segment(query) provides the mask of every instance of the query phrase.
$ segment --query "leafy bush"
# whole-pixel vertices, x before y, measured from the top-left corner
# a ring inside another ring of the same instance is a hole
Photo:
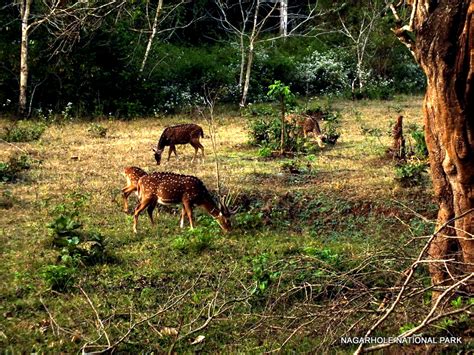
[[[21,178],[23,171],[30,169],[34,162],[29,155],[25,154],[16,154],[11,156],[7,162],[0,162],[0,182],[12,182],[16,181]]]
[[[252,292],[254,294],[258,296],[262,296],[266,291],[271,284],[279,277],[281,273],[270,270],[269,265],[269,256],[266,252],[255,257],[251,260],[252,268],[252,278],[256,283],[255,287]]]
[[[268,158],[272,156],[272,149],[268,147],[263,147],[258,151],[258,155],[263,158]]]
[[[250,104],[248,105],[242,109],[242,112],[243,116],[249,117],[270,116],[275,116],[279,113],[278,112],[274,107],[270,106],[267,104],[260,104],[252,105],[254,104]]]
[[[179,236],[174,239],[171,244],[172,248],[184,253],[192,252],[199,253],[207,249],[211,249],[213,244],[214,239],[216,234],[214,228],[202,228],[198,227],[191,230],[187,230],[182,232]]]
[[[340,135],[339,129],[338,131],[339,126],[336,119],[331,121],[327,122],[325,126],[322,129],[323,138],[323,142],[329,144],[334,145],[340,136]]]
[[[261,117],[249,120],[250,138],[250,144],[253,145],[262,147],[259,153],[262,156],[271,156],[271,150],[276,150],[280,148],[281,126],[281,119],[274,117]],[[284,149],[286,151],[304,151],[304,147],[305,139],[301,136],[299,127],[292,123],[286,122],[285,126],[286,130],[286,137]]]
[[[48,265],[41,268],[40,274],[43,279],[48,285],[52,289],[56,291],[67,291],[74,284],[76,276],[77,269],[73,267],[64,265]]]
[[[262,223],[263,213],[264,212],[251,210],[244,213],[239,213],[234,217],[236,225],[241,228],[245,230],[253,230],[262,226]]]
[[[397,166],[396,167],[396,175],[395,180],[403,187],[407,187],[420,185],[424,182],[424,178],[423,174],[426,170],[427,166],[427,162],[414,159],[415,160],[410,160]]]
[[[63,237],[75,237],[79,235],[79,229],[83,225],[77,221],[78,211],[73,212],[59,215],[54,221],[47,225],[50,230],[51,230],[54,237],[53,243],[57,246],[63,246],[67,244],[67,242]]]
[[[393,80],[387,79],[371,79],[366,85],[362,92],[362,96],[369,99],[382,100],[388,100],[392,99],[395,92],[393,84]]]
[[[324,262],[336,268],[338,268],[341,266],[343,258],[342,255],[328,248],[324,248],[322,249],[310,246],[303,248],[304,253],[311,256],[315,257]]]
[[[304,83],[305,95],[328,93],[339,93],[348,88],[348,73],[343,62],[338,57],[334,52],[328,52],[324,53],[319,51],[314,51],[303,60],[296,68],[296,79]]]
[[[5,128],[5,132],[2,137],[5,141],[10,142],[28,142],[38,140],[46,129],[46,125],[44,123],[32,121],[22,121],[20,120],[11,126]]]
[[[410,135],[414,142],[413,148],[413,152],[417,158],[422,159],[428,157],[428,149],[426,143],[424,130],[418,126],[416,125],[410,125],[409,128]]]
[[[106,137],[108,129],[102,125],[97,123],[91,123],[88,128],[88,132],[91,137],[104,138]]]
[[[61,248],[60,256],[58,260],[63,264],[70,266],[76,266],[80,264],[91,264],[104,261],[106,256],[104,237],[99,233],[95,231],[85,231],[82,229],[83,225],[79,220],[79,207],[83,205],[86,197],[80,194],[72,194],[73,201],[69,203],[59,204],[54,210],[58,215],[48,226],[53,238],[52,243],[55,247]]]

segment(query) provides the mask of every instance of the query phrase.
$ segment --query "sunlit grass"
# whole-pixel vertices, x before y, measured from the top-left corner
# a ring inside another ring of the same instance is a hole
[[[122,173],[124,167],[134,165],[149,171],[168,171],[199,176],[210,190],[216,189],[214,160],[209,137],[202,140],[206,153],[205,161],[190,162],[195,150],[189,146],[178,146],[179,159],[164,160],[161,166],[156,166],[151,149],[166,126],[193,120],[202,125],[206,136],[209,131],[207,123],[200,118],[183,116],[160,118],[142,118],[130,121],[111,120],[99,122],[108,129],[106,138],[94,138],[88,135],[88,122],[49,126],[38,142],[2,146],[1,161],[21,148],[40,161],[22,183],[0,185],[16,200],[12,208],[0,211],[2,265],[0,266],[2,281],[0,290],[7,315],[0,323],[0,347],[12,350],[77,351],[84,340],[94,337],[94,316],[81,293],[57,294],[48,292],[37,272],[42,266],[56,262],[58,251],[51,247],[47,225],[51,220],[53,207],[69,199],[69,193],[78,192],[87,195],[87,203],[81,208],[80,215],[85,227],[98,229],[106,237],[107,247],[116,261],[84,268],[78,282],[86,290],[95,304],[104,311],[126,312],[135,307],[142,312],[152,312],[156,304],[164,300],[172,288],[181,286],[204,270],[211,283],[219,273],[233,265],[239,269],[239,275],[251,282],[249,260],[263,253],[279,256],[292,255],[309,246],[321,248],[328,247],[355,257],[386,246],[378,243],[398,242],[405,231],[393,215],[403,218],[412,213],[395,202],[400,201],[420,212],[434,213],[427,203],[431,200],[429,187],[402,189],[395,184],[393,164],[383,156],[391,141],[387,133],[398,114],[404,114],[406,122],[421,125],[421,97],[403,97],[393,101],[333,101],[332,106],[341,112],[341,137],[336,146],[318,150],[309,175],[292,176],[282,171],[282,163],[289,158],[271,160],[258,158],[257,148],[247,145],[247,118],[232,110],[230,115],[218,111],[218,148],[223,184],[228,189],[248,195],[255,212],[263,211],[263,224],[249,228],[238,226],[228,235],[223,235],[215,225],[210,245],[201,251],[181,252],[174,239],[183,232],[179,227],[179,208],[159,212],[156,226],[151,226],[145,213],[140,218],[138,235],[132,234],[132,218],[121,211],[120,188],[126,185]],[[258,346],[258,334],[239,345],[221,334],[226,332],[215,326],[210,330],[207,351],[242,351]],[[38,300],[40,296],[63,327],[78,332],[80,341],[75,342],[69,333],[52,334],[50,329],[42,334],[39,323],[48,317]],[[182,315],[196,315],[199,296],[206,299],[211,287],[207,284],[182,307]],[[222,325],[223,329],[235,322],[234,332],[240,336],[245,333],[245,319],[234,319]],[[172,313],[161,325],[178,327],[180,315]],[[378,128],[383,134],[379,137],[367,136],[361,127]],[[198,218],[197,227],[206,229],[211,222],[209,218]],[[163,349],[150,339],[141,349]],[[138,344],[154,334],[150,329],[135,340]],[[302,155],[294,158],[304,165],[309,160]],[[122,350],[140,349],[130,344]],[[184,342],[179,349],[190,351]],[[237,289],[240,284],[234,284],[229,291]],[[10,124],[1,119],[0,126]]]

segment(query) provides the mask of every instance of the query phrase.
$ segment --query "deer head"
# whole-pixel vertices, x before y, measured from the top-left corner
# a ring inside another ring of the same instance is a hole
[[[227,232],[231,229],[230,217],[235,214],[238,210],[238,206],[233,208],[230,208],[235,202],[237,195],[236,195],[230,193],[221,198],[221,196],[218,200],[219,210],[219,215],[215,218],[219,224],[224,231]]]
[[[152,147],[152,149],[154,153],[154,157],[156,161],[157,165],[160,165],[161,161],[161,157],[163,152],[163,150],[158,149],[154,147]]]

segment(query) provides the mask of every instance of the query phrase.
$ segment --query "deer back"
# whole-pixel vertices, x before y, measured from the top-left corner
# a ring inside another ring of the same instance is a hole
[[[155,173],[141,178],[139,182],[139,190],[140,196],[149,197],[154,196],[160,204],[173,204],[182,203],[184,199],[188,201],[193,205],[200,205],[204,203],[209,203],[213,199],[201,180],[193,176],[177,174],[166,172]]]
[[[171,145],[181,144],[185,144],[190,143],[191,139],[196,138],[203,137],[203,132],[202,128],[198,125],[194,124],[182,124],[180,125],[172,126],[165,129],[160,138],[158,145],[158,150],[162,149],[166,146]]]
[[[131,167],[127,167],[125,168],[123,173],[125,176],[127,180],[127,185],[132,185],[136,186],[138,183],[139,179],[147,174],[144,170],[138,167],[132,166]]]

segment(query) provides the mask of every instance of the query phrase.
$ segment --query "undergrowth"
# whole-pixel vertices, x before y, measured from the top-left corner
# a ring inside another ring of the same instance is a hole
[[[0,268],[4,281],[0,286],[2,302],[5,307],[0,320],[0,347],[11,352],[131,352],[190,353],[267,352],[271,351],[325,353],[333,351],[345,353],[355,349],[339,343],[341,335],[362,336],[393,302],[406,273],[434,227],[429,221],[436,217],[436,206],[432,203],[429,180],[422,189],[414,187],[400,188],[394,182],[395,173],[392,161],[382,160],[372,146],[389,146],[390,140],[384,131],[393,110],[383,103],[359,102],[334,102],[334,110],[340,110],[339,124],[342,140],[334,146],[277,160],[258,158],[259,147],[249,146],[246,128],[240,116],[222,117],[218,143],[222,177],[226,187],[238,192],[239,211],[232,219],[233,231],[223,234],[216,222],[196,206],[196,229],[179,228],[179,209],[161,209],[154,226],[144,220],[137,235],[132,233],[133,217],[122,212],[121,200],[110,198],[126,183],[120,174],[124,166],[140,166],[149,171],[157,169],[151,151],[142,147],[149,142],[155,142],[163,128],[190,119],[183,116],[114,122],[114,137],[107,140],[109,144],[88,134],[89,121],[67,126],[52,126],[48,132],[51,139],[29,144],[27,149],[37,151],[44,163],[32,165],[35,183],[3,184],[8,208],[0,212],[2,261]],[[377,336],[395,336],[418,325],[430,309],[430,278],[425,264],[419,264],[398,308],[377,331]],[[179,160],[173,157],[162,169],[199,176],[210,190],[216,190],[214,161],[209,154],[204,162],[191,162],[193,150],[189,147],[178,147]],[[465,337],[473,322],[459,314],[439,321],[423,330],[426,335],[452,334]],[[398,102],[397,111],[407,110],[416,118],[422,101],[405,99]],[[470,298],[461,294],[444,303],[447,310],[459,310],[469,305]],[[359,122],[354,118],[352,107],[360,113]],[[203,138],[203,145],[210,148],[210,140]],[[361,126],[373,130],[363,132]]]

